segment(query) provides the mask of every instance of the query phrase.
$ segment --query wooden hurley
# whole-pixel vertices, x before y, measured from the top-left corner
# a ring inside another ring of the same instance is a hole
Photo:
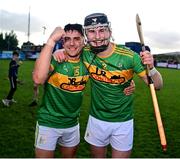
[[[147,64],[147,74],[149,82],[149,85],[151,93],[154,109],[157,125],[161,143],[163,151],[166,151],[167,149],[167,145],[166,138],[164,130],[163,125],[161,118],[160,112],[159,108],[156,94],[153,81],[151,78],[149,66]],[[141,22],[139,17],[137,13],[136,17],[136,21],[137,29],[139,37],[142,47],[142,51],[145,51],[146,50],[143,37],[142,32]]]

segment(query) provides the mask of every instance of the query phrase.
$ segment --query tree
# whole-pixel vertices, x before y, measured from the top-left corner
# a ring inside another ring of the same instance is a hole
[[[14,32],[13,30],[9,33],[6,32],[4,36],[3,33],[0,33],[0,50],[9,50],[13,51],[11,50],[16,50],[18,46],[18,43],[17,36]]]
[[[2,51],[5,45],[5,42],[3,38],[3,33],[0,33],[0,51]]]

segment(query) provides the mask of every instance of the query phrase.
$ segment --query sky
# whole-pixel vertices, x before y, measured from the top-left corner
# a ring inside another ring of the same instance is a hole
[[[136,14],[138,14],[141,20],[144,40],[146,45],[148,45],[151,49],[152,54],[156,54],[163,53],[180,51],[180,39],[179,0],[49,0],[0,0],[0,32],[10,32],[12,29],[16,35],[19,41],[19,45],[21,48],[22,43],[28,41],[28,14],[30,9],[30,33],[29,40],[36,45],[42,44],[46,42],[52,31],[58,26],[64,27],[67,23],[78,23],[83,24],[86,16],[92,13],[104,13],[108,16],[108,20],[111,22],[112,32],[114,38],[116,43],[121,44],[132,41],[139,42],[139,39],[136,26]]]

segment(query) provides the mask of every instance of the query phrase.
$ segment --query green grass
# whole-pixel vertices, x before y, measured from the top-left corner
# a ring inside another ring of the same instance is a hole
[[[136,86],[134,106],[135,121],[134,144],[133,152],[131,157],[140,158],[176,158],[180,157],[180,120],[179,116],[180,108],[180,79],[179,81],[180,74],[180,70],[159,68],[164,80],[164,87],[161,91],[157,92],[159,106],[167,138],[168,148],[166,152],[162,152],[154,114],[154,112],[151,98],[149,88],[141,81],[136,76],[135,80]],[[31,74],[33,69],[34,61],[24,61],[19,70],[19,79],[24,81],[24,85],[19,85],[14,97],[18,102],[17,104],[13,104],[10,108],[5,108],[1,101],[0,106],[0,157],[3,158],[7,157],[10,158],[34,158],[34,135],[36,120],[36,112],[39,107],[28,107],[28,104],[32,101],[33,93],[33,84]],[[90,101],[89,83],[85,91],[80,120],[81,130],[81,141],[77,157],[87,158],[90,157],[89,146],[83,139],[84,133],[86,126]],[[9,82],[7,79],[7,74],[9,62],[8,60],[0,60],[0,99],[5,98],[9,90]],[[56,157],[60,157],[58,151],[56,151]],[[40,92],[40,99],[42,96],[42,86]],[[108,151],[108,155],[110,158],[110,148]]]

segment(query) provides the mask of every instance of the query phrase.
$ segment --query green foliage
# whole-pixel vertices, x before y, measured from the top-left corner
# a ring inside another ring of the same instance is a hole
[[[6,32],[4,36],[3,33],[0,33],[0,50],[9,50],[13,51],[11,50],[16,50],[18,45],[17,35],[15,34],[13,30],[9,33]]]
[[[164,87],[161,91],[157,92],[160,110],[166,134],[168,146],[167,152],[162,152],[154,114],[152,102],[149,90],[149,88],[141,81],[136,76],[135,80],[136,86],[134,106],[135,129],[134,134],[134,146],[131,158],[132,157],[137,158],[176,158],[180,157],[180,122],[179,117],[180,107],[180,99],[179,101],[180,94],[179,87],[180,83],[179,79],[180,75],[180,70],[170,69],[163,68],[165,69],[158,69],[162,74],[164,81]],[[33,96],[33,90],[32,73],[34,61],[24,61],[19,70],[19,80],[23,80],[23,85],[19,85],[14,97],[19,102],[14,104],[9,109],[3,106],[2,101],[0,104],[0,157],[3,158],[34,158],[34,136],[36,121],[36,114],[38,107],[29,107],[28,104],[31,103]],[[84,134],[88,117],[88,113],[90,102],[90,85],[88,84],[84,94],[84,98],[80,116],[81,136],[81,141],[77,157],[85,158],[90,157],[89,146],[84,140]],[[0,60],[0,99],[5,98],[9,90],[9,82],[7,79],[7,74],[9,61],[5,60]],[[40,93],[40,97],[41,99],[43,90],[41,86]],[[108,157],[110,157],[110,147],[108,147]],[[60,157],[58,150],[56,152],[56,157]]]

